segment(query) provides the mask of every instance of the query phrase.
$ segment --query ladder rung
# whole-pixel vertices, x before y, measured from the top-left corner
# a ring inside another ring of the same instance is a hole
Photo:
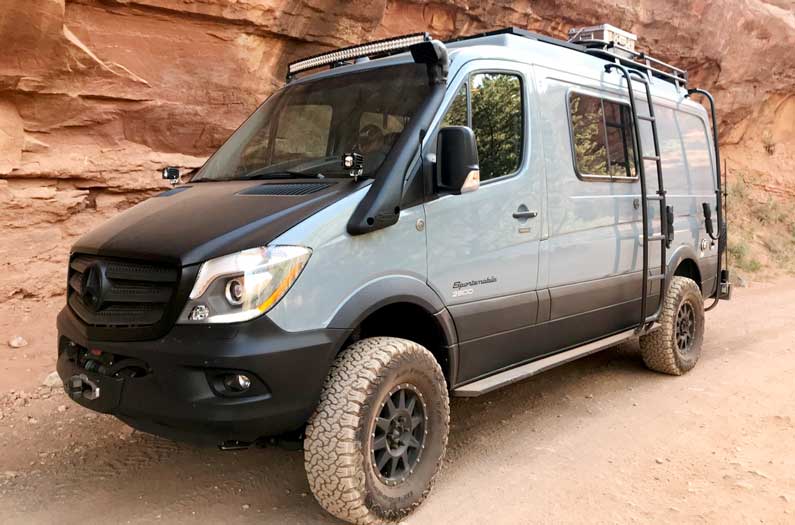
[[[650,236],[648,238],[649,241],[663,241],[667,240],[666,236],[661,234],[658,234]]]
[[[660,195],[650,195],[645,198],[650,201],[663,201],[664,199],[664,197]]]
[[[659,161],[660,160],[660,156],[656,155],[650,156],[645,155],[641,158],[643,158],[643,160],[655,161]]]
[[[648,280],[653,281],[661,281],[665,279],[665,275],[663,274],[656,274],[654,275],[650,275],[648,276]]]
[[[637,118],[642,120],[650,122],[654,122],[656,121],[656,117],[649,116],[643,115],[638,115]]]

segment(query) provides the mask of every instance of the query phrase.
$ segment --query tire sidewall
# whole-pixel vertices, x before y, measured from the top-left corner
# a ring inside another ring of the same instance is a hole
[[[687,371],[693,368],[699,360],[704,335],[705,323],[705,317],[703,305],[703,299],[699,289],[694,282],[690,281],[687,286],[681,288],[676,299],[676,307],[670,320],[671,326],[669,335],[671,347],[678,367],[683,371]],[[694,310],[695,323],[694,338],[693,342],[689,351],[685,353],[681,351],[678,347],[676,339],[676,325],[677,315],[684,302],[689,302]]]
[[[385,373],[379,377],[376,387],[369,392],[364,404],[357,437],[362,446],[362,468],[365,478],[366,506],[379,518],[389,521],[399,520],[404,517],[424,499],[438,470],[445,451],[448,426],[447,403],[444,402],[447,394],[443,376],[440,380],[433,372],[433,368],[420,366],[424,361],[413,359],[411,354],[398,354],[385,369]],[[420,460],[408,478],[396,485],[388,485],[379,478],[372,463],[372,441],[376,418],[386,397],[393,388],[401,384],[409,384],[422,394],[427,418],[424,446]]]

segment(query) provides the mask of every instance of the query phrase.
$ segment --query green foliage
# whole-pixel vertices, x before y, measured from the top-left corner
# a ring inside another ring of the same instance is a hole
[[[570,106],[574,145],[578,171],[585,175],[607,175],[607,151],[605,147],[603,111],[598,98],[573,95],[570,102]]]
[[[745,259],[749,251],[749,247],[746,241],[742,240],[734,240],[731,236],[728,248],[729,254],[734,261]]]
[[[729,197],[732,200],[736,199],[741,200],[745,200],[747,196],[747,188],[742,174],[739,174],[734,182],[730,184],[728,189]]]
[[[750,249],[749,244],[743,238],[734,239],[730,238],[728,249],[730,257],[730,263],[740,269],[743,270],[754,273],[759,271],[763,265],[754,257],[749,257]]]
[[[473,77],[471,87],[472,126],[478,141],[481,180],[486,180],[508,174],[516,170],[519,166],[522,148],[522,122],[523,124],[521,85],[519,78],[513,75],[499,74],[478,74]]]
[[[747,260],[741,268],[753,273],[757,272],[761,269],[762,265],[757,259],[753,258]]]
[[[442,122],[442,126],[467,126],[470,122],[477,141],[481,181],[506,175],[518,169],[522,151],[523,121],[521,83],[517,76],[505,74],[478,74],[473,76],[470,82],[471,118],[467,115],[467,86],[463,86],[451,104]]]
[[[788,215],[784,208],[780,205],[778,200],[777,200],[768,195],[767,201],[763,203],[756,203],[752,204],[752,213],[761,223],[767,225],[771,224],[782,223],[788,219]]]
[[[452,103],[445,116],[442,123],[442,127],[455,126],[468,126],[467,111],[466,85],[464,85],[459,91]]]

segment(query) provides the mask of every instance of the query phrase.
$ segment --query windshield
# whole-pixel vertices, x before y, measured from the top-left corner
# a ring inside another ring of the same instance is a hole
[[[360,153],[364,158],[364,176],[374,176],[413,115],[430,90],[425,67],[418,64],[410,63],[369,70],[289,85],[272,96],[242,125],[193,177],[192,182],[277,177],[324,176],[347,175],[341,164],[341,155],[348,153]]]

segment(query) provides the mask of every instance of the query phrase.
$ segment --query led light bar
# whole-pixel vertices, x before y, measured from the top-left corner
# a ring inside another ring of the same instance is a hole
[[[386,39],[341,49],[334,51],[313,56],[288,64],[288,79],[294,74],[304,71],[349,60],[402,50],[406,50],[414,45],[429,41],[432,37],[427,33],[419,33]]]

